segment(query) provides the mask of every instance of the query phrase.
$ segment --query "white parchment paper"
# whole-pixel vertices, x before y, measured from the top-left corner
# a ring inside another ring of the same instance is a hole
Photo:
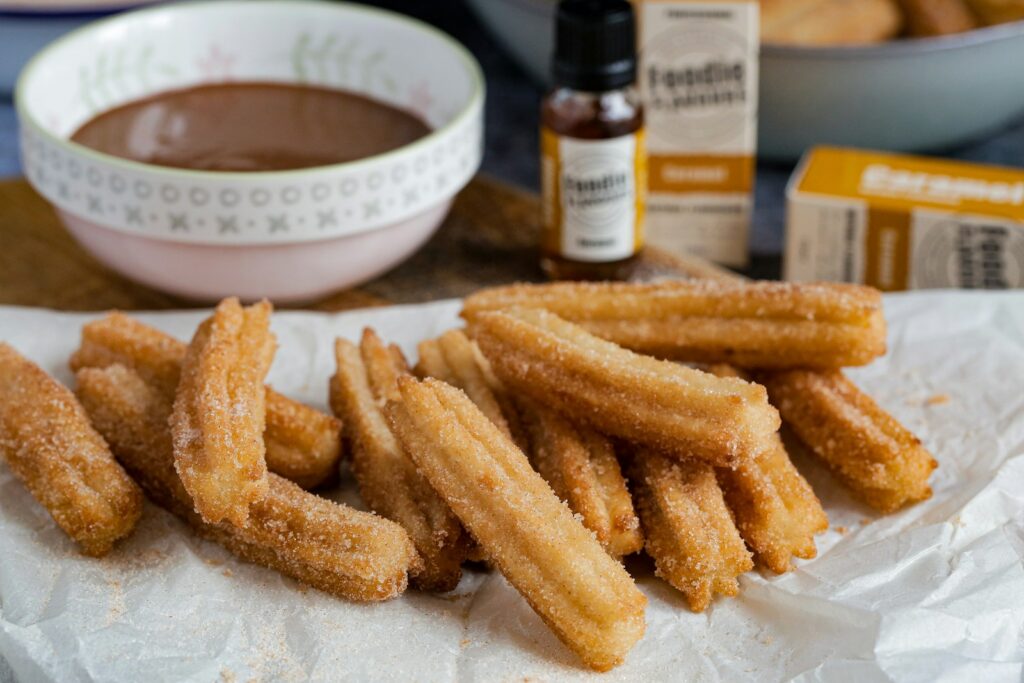
[[[939,460],[932,500],[884,518],[851,499],[818,464],[797,451],[793,456],[822,499],[833,526],[818,538],[819,555],[785,576],[745,574],[740,598],[717,600],[705,614],[696,614],[640,560],[628,564],[649,600],[646,635],[622,667],[600,677],[605,681],[715,680],[732,681],[1021,681],[1024,661],[1024,293],[932,293],[887,296],[890,354],[850,375],[924,440]],[[104,560],[84,559],[9,471],[0,463],[0,652],[19,683],[35,681],[443,681],[578,680],[591,676],[560,644],[500,575],[470,572],[454,593],[440,597],[410,591],[388,604],[356,605],[305,588],[268,570],[239,562],[218,546],[195,538],[175,518],[148,504],[137,532]],[[353,338],[368,324],[415,356],[415,342],[457,324],[457,301],[338,314],[278,313],[273,320],[280,346],[269,380],[279,391],[324,408],[334,336]],[[31,309],[0,308],[0,336],[67,383],[72,380],[65,361],[78,342],[79,326],[96,315],[64,314]],[[138,316],[180,338],[189,338],[202,312]],[[359,504],[349,482],[338,498]]]

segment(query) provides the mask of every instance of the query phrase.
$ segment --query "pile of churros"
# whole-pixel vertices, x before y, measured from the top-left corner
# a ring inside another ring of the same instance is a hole
[[[879,292],[856,285],[673,280],[657,284],[583,283],[517,285],[480,291],[464,301],[464,327],[420,343],[415,365],[368,328],[359,342],[335,341],[336,371],[329,383],[330,416],[281,396],[263,384],[276,348],[266,301],[245,308],[235,299],[224,300],[187,345],[118,312],[88,324],[70,361],[78,386],[73,394],[10,347],[0,343],[0,454],[60,527],[90,556],[101,556],[131,532],[142,512],[143,495],[244,560],[266,566],[333,595],[357,601],[391,600],[408,587],[439,593],[455,589],[467,561],[500,571],[552,630],[588,667],[603,671],[620,664],[644,632],[646,600],[621,562],[625,556],[646,551],[660,577],[680,592],[691,610],[702,611],[718,596],[738,595],[740,575],[758,566],[777,574],[816,554],[815,538],[829,523],[816,494],[791,461],[778,431],[783,424],[863,502],[886,514],[931,496],[928,479],[936,463],[918,439],[844,376],[841,367],[866,364],[885,352],[885,324]],[[344,458],[369,512],[358,511],[309,491],[335,484]]]

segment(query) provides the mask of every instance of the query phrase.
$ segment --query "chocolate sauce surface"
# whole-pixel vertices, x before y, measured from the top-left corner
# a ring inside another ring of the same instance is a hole
[[[412,113],[353,92],[301,85],[254,82],[240,82],[208,85],[164,92],[108,110],[88,121],[72,135],[72,140],[98,151],[149,164],[188,169],[237,172],[291,170],[352,161],[396,149],[430,133],[428,125]]]

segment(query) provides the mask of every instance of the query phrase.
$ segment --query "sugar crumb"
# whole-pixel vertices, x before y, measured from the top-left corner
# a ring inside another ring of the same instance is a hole
[[[927,398],[924,403],[927,406],[936,406],[946,404],[951,401],[950,395],[945,393],[938,394],[935,394]]]

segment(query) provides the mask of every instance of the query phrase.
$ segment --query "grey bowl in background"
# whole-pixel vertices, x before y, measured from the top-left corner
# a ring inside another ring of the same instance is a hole
[[[1024,113],[1024,21],[944,37],[896,41],[870,46],[818,48],[763,45],[761,53],[761,82],[759,156],[775,159],[795,160],[810,145],[823,143],[885,150],[914,152],[948,148],[984,136]]]
[[[909,152],[942,150],[981,137],[1024,114],[1024,22],[1016,22],[945,37],[894,41],[877,45],[841,47],[809,47],[762,45],[761,58],[758,156],[783,161],[795,161],[807,148],[820,143]],[[466,0],[506,51],[538,82],[546,82],[552,44],[555,0]]]

